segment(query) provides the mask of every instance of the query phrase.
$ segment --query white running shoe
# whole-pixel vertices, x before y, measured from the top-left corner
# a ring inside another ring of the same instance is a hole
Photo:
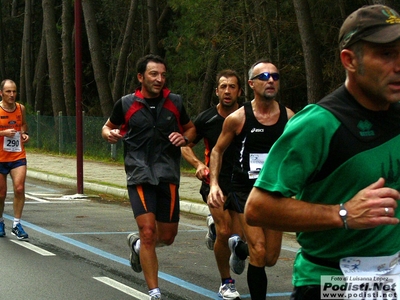
[[[237,291],[235,285],[235,279],[234,281],[233,279],[223,285],[222,283],[219,289],[218,297],[224,300],[241,300],[240,295]]]
[[[130,250],[130,263],[131,267],[134,271],[138,273],[142,271],[142,268],[140,262],[139,254],[137,253],[136,252],[134,248],[135,243],[139,240],[139,235],[135,233],[132,233],[127,236],[127,242],[129,246]]]
[[[205,237],[205,241],[206,245],[209,250],[213,250],[216,238],[216,233],[215,226],[213,218],[211,214],[209,214],[206,219],[206,223],[208,228],[208,231]]]

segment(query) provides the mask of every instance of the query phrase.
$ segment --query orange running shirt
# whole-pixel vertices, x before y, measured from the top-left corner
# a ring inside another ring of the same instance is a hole
[[[19,103],[16,103],[16,109],[12,112],[8,112],[0,107],[0,131],[8,129],[14,129],[18,131],[16,135],[12,138],[0,136],[0,162],[13,162],[22,159],[26,158],[26,154],[21,135],[22,119],[23,117],[21,107]]]

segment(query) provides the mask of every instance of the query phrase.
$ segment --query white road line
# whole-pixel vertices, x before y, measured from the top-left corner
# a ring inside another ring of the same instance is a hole
[[[63,194],[57,193],[39,193],[35,192],[35,193],[30,192],[26,192],[26,195],[30,195],[38,197],[59,197],[63,196]]]
[[[34,245],[30,243],[24,241],[10,240],[12,242],[18,245],[26,248],[39,254],[43,256],[55,256],[56,254],[50,252]]]
[[[122,292],[128,295],[135,297],[135,299],[142,300],[148,300],[150,299],[149,295],[140,292],[132,288],[112,279],[107,277],[92,277],[95,279],[105,284]]]
[[[39,201],[37,202],[47,202],[45,203],[50,202],[44,199],[40,198],[27,194],[25,195],[27,199]]]
[[[39,201],[42,202],[49,202],[53,200],[60,201],[90,201],[90,197],[86,195],[80,194],[69,195],[57,194],[53,194],[47,193],[49,194],[37,193],[26,193],[26,198]]]

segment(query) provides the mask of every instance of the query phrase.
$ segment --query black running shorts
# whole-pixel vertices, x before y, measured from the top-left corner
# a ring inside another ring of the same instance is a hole
[[[180,209],[179,202],[179,186],[171,183],[160,183],[157,185],[146,184],[138,185],[132,185],[128,186],[128,193],[132,208],[135,218],[143,214],[150,213],[154,213],[157,221],[169,223],[175,223],[179,221],[179,213]]]
[[[244,213],[244,210],[245,206],[249,193],[239,192],[230,192],[228,196],[226,201],[224,205],[224,209],[226,209],[234,211],[238,213]]]

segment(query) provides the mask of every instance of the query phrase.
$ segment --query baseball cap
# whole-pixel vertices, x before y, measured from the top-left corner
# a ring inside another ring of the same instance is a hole
[[[400,18],[399,13],[387,6],[383,5],[371,5],[367,6],[364,6],[355,11],[347,17],[341,27],[339,35],[339,46],[340,50],[347,48],[351,45],[360,40],[376,43],[388,43],[400,38]]]

